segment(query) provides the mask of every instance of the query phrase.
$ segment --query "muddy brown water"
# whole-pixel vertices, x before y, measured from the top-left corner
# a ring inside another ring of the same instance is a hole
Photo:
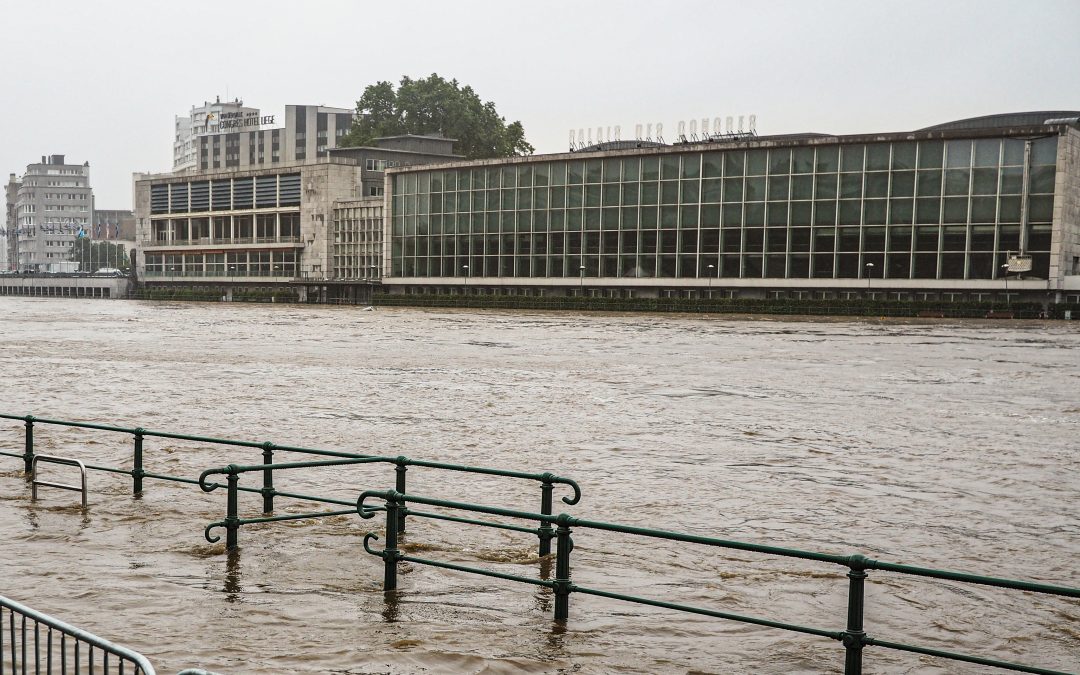
[[[0,376],[3,412],[566,475],[581,483],[583,499],[565,511],[586,518],[1051,583],[1080,586],[1080,325],[1067,323],[754,320],[750,318],[353,308],[0,298]],[[552,623],[552,596],[544,589],[413,564],[404,565],[397,597],[383,596],[381,561],[363,552],[360,540],[382,523],[348,516],[243,527],[235,557],[202,539],[205,525],[224,516],[225,495],[151,480],[141,500],[130,496],[130,479],[91,472],[89,509],[81,512],[72,493],[48,491],[33,505],[17,459],[0,457],[0,593],[145,653],[163,674],[197,666],[224,673],[839,672],[844,650],[831,640],[574,594],[566,627]],[[846,586],[843,568],[579,529],[571,564],[576,584],[836,630],[843,629]],[[1068,670],[1080,664],[1080,602],[871,571],[867,597],[866,630],[877,637]],[[529,535],[413,519],[404,543],[410,555],[535,577],[542,566]],[[409,471],[410,493],[533,511],[539,507],[539,489],[529,482],[415,469]],[[210,466],[262,461],[258,451],[148,438],[147,470],[193,478]],[[298,471],[277,479],[278,488],[354,500],[360,490],[393,487],[391,466]],[[39,425],[37,450],[123,467],[131,461],[130,437]],[[977,667],[868,647],[867,672],[927,673],[986,672]],[[0,447],[21,452],[21,425],[0,422]],[[252,494],[241,499],[241,515],[258,516],[260,501]],[[279,499],[278,514],[319,509]]]

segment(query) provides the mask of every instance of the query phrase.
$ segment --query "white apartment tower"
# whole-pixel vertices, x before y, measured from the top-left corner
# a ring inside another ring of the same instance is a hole
[[[244,106],[239,98],[222,103],[219,96],[214,102],[206,102],[201,106],[192,106],[189,116],[175,116],[173,172],[177,172],[196,168],[198,161],[198,137],[207,134],[215,134],[231,129],[237,129],[246,125],[246,130],[258,129],[261,121],[259,109]]]

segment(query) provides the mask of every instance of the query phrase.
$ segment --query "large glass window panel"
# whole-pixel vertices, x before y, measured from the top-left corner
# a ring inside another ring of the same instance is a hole
[[[749,150],[746,155],[746,176],[758,176],[765,175],[768,163],[767,151],[763,150]]]
[[[998,182],[998,170],[995,168],[978,168],[973,170],[972,181],[972,194],[979,195],[992,195],[996,194]]]
[[[621,163],[620,159],[610,158],[603,161],[603,181],[606,183],[616,183],[621,181]]]
[[[673,205],[671,206],[662,206],[660,209],[660,216],[659,227],[662,229],[671,229],[677,227],[678,219],[678,207]]]
[[[859,145],[852,145],[850,146],[843,146],[841,150],[841,171],[848,172],[862,172],[864,162],[865,146]]]
[[[1001,197],[999,206],[998,221],[1002,223],[1019,223],[1021,219],[1021,198],[1018,196],[1014,197]]]
[[[642,179],[646,181],[654,181],[659,179],[659,168],[660,162],[658,157],[643,157],[641,163]]]
[[[566,205],[566,195],[568,190],[580,189],[581,188],[565,187],[556,186],[551,188],[551,195],[550,208],[564,208]]]
[[[969,193],[970,183],[970,169],[951,169],[945,171],[945,187],[944,191],[945,195],[965,195]]]
[[[882,227],[869,227],[864,229],[863,236],[863,243],[862,247],[864,251],[875,252],[882,252],[885,250],[886,228]]]
[[[584,212],[584,226],[586,230],[599,230],[601,225],[601,210],[598,208],[586,208]]]
[[[939,245],[939,236],[941,232],[941,228],[936,226],[929,226],[925,227],[919,227],[915,228],[915,247],[916,251],[937,251],[937,245]]]
[[[1032,151],[1031,155],[1032,165],[1056,165],[1057,147],[1058,140],[1056,136],[1036,139],[1032,142]]]
[[[585,186],[585,207],[599,207],[601,204],[601,185],[597,184],[590,184]]]
[[[660,183],[661,189],[661,204],[676,204],[679,200],[679,183],[676,181],[664,181]]]
[[[725,177],[730,177],[743,176],[745,171],[745,159],[743,151],[729,151],[724,154],[724,173]]]
[[[831,226],[836,224],[837,216],[837,202],[829,200],[830,201],[818,201],[814,203],[814,225]]]
[[[533,189],[532,202],[534,209],[543,210],[549,208],[549,192],[547,187],[538,187]]]
[[[820,173],[837,172],[839,169],[839,146],[826,146],[824,147],[818,147],[816,153],[816,171]]]
[[[726,229],[721,231],[721,251],[728,253],[737,253],[741,251],[742,239],[742,229]]]
[[[774,227],[778,226],[782,227],[786,227],[788,222],[788,203],[785,201],[768,202],[767,213],[767,224]]]
[[[723,200],[726,203],[739,202],[743,201],[743,188],[744,178],[725,178],[723,182],[724,189]]]
[[[682,161],[681,178],[686,179],[696,179],[700,177],[702,156],[699,154],[687,154],[682,156]]]
[[[971,160],[972,142],[969,140],[953,140],[946,143],[946,167],[951,168],[965,168],[970,166]]]
[[[966,256],[962,253],[943,253],[941,256],[941,269],[940,274],[942,279],[961,279],[965,278],[965,260]]]
[[[584,202],[584,188],[580,185],[570,185],[566,187],[567,193],[567,204],[568,208],[580,208]]]
[[[840,175],[840,198],[848,198],[857,199],[862,197],[863,173],[846,173]]]
[[[994,167],[998,166],[1001,147],[1001,143],[1000,139],[980,139],[975,141],[974,164],[975,167]]]
[[[695,228],[694,230],[681,230],[679,233],[680,238],[679,251],[682,253],[697,253],[698,249],[698,232]]]
[[[904,252],[902,253],[890,253],[887,257],[887,277],[894,279],[902,279],[909,278],[910,274],[910,269],[911,257],[910,253]]]
[[[895,198],[890,200],[889,209],[889,224],[912,224],[914,213],[914,200],[911,198]]]
[[[994,251],[995,227],[992,225],[975,225],[971,227],[970,242],[970,249],[974,251]]]
[[[1025,140],[1007,138],[1003,140],[1002,166],[1023,166],[1025,146]]]
[[[740,228],[742,225],[742,203],[736,204],[724,204],[722,211],[722,226],[725,228]]]
[[[765,243],[766,251],[784,253],[787,249],[788,232],[786,228],[770,228],[766,230],[766,241]]]
[[[764,225],[765,217],[765,206],[764,202],[745,203],[744,216],[744,226],[749,227],[760,227]]]
[[[815,253],[812,257],[812,272],[813,278],[833,278],[834,274],[834,262],[835,256],[831,253]]]
[[[699,181],[695,179],[696,180],[685,180],[681,181],[681,203],[695,203],[699,201]]]
[[[701,201],[704,203],[715,203],[721,201],[722,193],[722,180],[717,178],[715,179],[706,179],[702,181],[702,190]]]
[[[891,180],[890,196],[895,197],[910,197],[914,195],[915,171],[894,171]]]
[[[863,209],[863,222],[867,225],[881,225],[886,223],[887,200],[883,199],[865,199]]]
[[[790,239],[790,251],[797,253],[806,253],[810,252],[812,230],[808,227],[793,227],[789,229]]]
[[[996,211],[997,201],[995,197],[973,197],[971,201],[971,222],[976,223],[994,223],[996,218]]]
[[[699,208],[696,206],[682,206],[680,210],[680,227],[683,229],[697,228],[699,223]]]
[[[865,198],[877,198],[886,197],[888,194],[889,178],[889,174],[885,172],[878,172],[874,173],[867,173],[865,181]]]
[[[658,276],[666,278],[675,278],[677,269],[677,256],[673,255],[663,255],[659,257],[659,264],[660,266]]]
[[[921,197],[937,197],[941,195],[943,179],[941,170],[923,170],[918,172],[917,181],[917,194]]]
[[[790,173],[791,165],[791,150],[787,148],[775,149],[769,151],[769,174],[774,175],[781,174],[785,175]]]
[[[1038,251],[1047,251],[1051,248],[1052,232],[1049,224],[1035,224],[1030,227],[1028,241],[1028,249],[1033,252]]]
[[[813,198],[814,178],[812,175],[806,174],[804,175],[796,175],[792,176],[790,181],[791,191],[791,199],[796,199],[803,200]],[[833,175],[833,187],[835,191],[835,175]],[[780,180],[779,177],[773,180]]]
[[[793,148],[791,155],[791,172],[798,174],[812,173],[814,169],[814,149],[810,147]]]
[[[640,174],[640,158],[628,158],[622,160],[621,172],[622,172],[622,181],[638,181]]]
[[[503,189],[501,192],[501,206],[502,210],[514,210],[516,207],[516,197],[515,190],[511,189]]]
[[[890,227],[888,233],[888,246],[890,251],[910,251],[912,243],[912,227]]]
[[[721,207],[718,205],[706,205],[701,208],[701,223],[703,227],[719,227],[721,220]]]
[[[661,158],[661,180],[676,180],[680,177],[679,172],[679,156],[675,155],[666,155]]]
[[[625,207],[621,209],[621,228],[625,230],[633,230],[637,229],[639,212],[636,207]]]
[[[943,251],[962,251],[966,250],[967,244],[967,228],[964,226],[946,226],[942,228],[941,247]]]
[[[837,229],[837,251],[843,253],[854,253],[859,251],[861,236],[860,228],[851,227]]]
[[[1046,194],[1053,193],[1054,189],[1055,175],[1055,166],[1033,166],[1030,171],[1030,192],[1033,194]]]
[[[838,174],[832,173],[818,174],[815,179],[813,188],[816,192],[818,199],[833,199],[837,197]],[[806,198],[801,196],[805,189],[801,183],[808,182],[810,177],[799,176],[793,178],[792,189],[792,199],[799,199]]]
[[[913,259],[912,278],[931,279],[937,278],[937,273],[938,253],[916,253]]]
[[[789,193],[789,178],[786,174],[779,176],[773,176],[768,179],[768,200],[784,200],[788,199]]]
[[[942,219],[944,223],[966,223],[968,212],[968,197],[954,197],[950,198],[946,197],[944,201],[943,217]]]
[[[661,253],[676,253],[678,245],[678,230],[660,230],[659,235],[659,245]]]
[[[796,201],[790,203],[790,221],[792,226],[807,226],[812,224],[813,216],[813,202],[807,201]]]
[[[1002,225],[999,227],[998,240],[998,251],[1019,251],[1020,229],[1019,225]]]
[[[581,184],[584,179],[585,166],[583,161],[578,160],[576,161],[567,162],[567,184],[572,185]]]
[[[556,162],[549,165],[550,179],[551,185],[556,186],[565,185],[567,176],[567,165],[563,162]]]
[[[587,183],[599,183],[602,181],[603,169],[603,164],[601,160],[597,159],[589,159],[585,165],[585,179]]]
[[[648,230],[640,232],[640,247],[642,253],[651,254],[658,252],[659,242],[659,233],[655,230]]]
[[[642,205],[653,205],[658,203],[659,197],[659,184],[656,182],[646,182],[641,184],[641,190],[640,197]]]
[[[658,227],[659,223],[659,211],[656,206],[646,207],[643,206],[640,211],[640,225],[641,229],[654,229]]]
[[[766,177],[749,177],[745,179],[744,196],[744,201],[750,202],[759,201],[764,201],[766,197]]]
[[[532,175],[533,179],[532,184],[537,187],[546,186],[549,184],[549,180],[551,165],[544,163],[539,163],[534,166]]]
[[[899,143],[894,143],[892,147],[892,158],[891,167],[894,171],[903,170],[910,170],[915,168],[915,164],[917,144],[913,142],[903,142]]]
[[[890,145],[878,143],[867,146],[866,157],[866,171],[876,171],[887,170],[889,167],[889,161]]]
[[[837,219],[839,225],[860,225],[862,216],[861,209],[862,211],[861,201],[857,200],[841,200],[839,203]]]
[[[743,240],[744,252],[759,253],[763,251],[764,243],[764,234],[765,230],[762,228],[745,228],[743,231]]]
[[[1002,167],[1000,174],[1000,193],[1004,195],[1007,194],[1020,194],[1022,189],[1023,179],[1023,167]]]
[[[626,206],[637,205],[638,201],[639,183],[631,182],[622,184],[621,204]],[[605,186],[606,191],[608,186]]]
[[[706,178],[718,178],[723,176],[723,154],[714,152],[709,153],[704,153],[703,158],[703,176]]]
[[[944,142],[940,141],[923,141],[919,143],[919,152],[918,166],[920,169],[939,168],[943,167],[944,147]]]
[[[1053,195],[1045,196],[1032,196],[1029,200],[1029,222],[1050,222],[1052,218],[1053,206]]]

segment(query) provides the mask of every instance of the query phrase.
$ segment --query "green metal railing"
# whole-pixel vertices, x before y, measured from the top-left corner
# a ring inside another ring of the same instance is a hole
[[[414,503],[525,520],[537,520],[541,514],[429,498],[393,490],[362,492],[356,502],[356,511],[365,519],[373,517],[378,509],[364,503],[370,498],[383,499],[387,516],[386,540],[383,551],[372,550],[369,543],[379,536],[368,532],[363,541],[365,551],[384,560],[384,591],[397,590],[397,566],[401,561],[475,574],[549,588],[555,595],[554,611],[555,621],[566,621],[569,616],[569,599],[572,592],[590,595],[834,639],[845,647],[845,675],[862,674],[863,648],[872,646],[1022,672],[1052,675],[1064,675],[1059,671],[874,638],[864,630],[865,584],[868,569],[1074,598],[1080,597],[1080,589],[926,568],[875,560],[859,554],[846,556],[764,545],[582,519],[563,514],[556,516],[556,566],[554,579],[538,579],[406,555],[398,549],[397,529],[391,526],[404,514],[425,518],[427,514],[412,511],[406,504]],[[570,554],[574,547],[572,528],[598,530],[827,563],[846,567],[849,582],[845,629],[829,630],[612,592],[579,585],[571,581]]]
[[[241,525],[344,515],[355,513],[354,501],[278,490],[274,485],[275,472],[302,468],[374,463],[394,464],[395,470],[395,489],[401,493],[407,490],[407,471],[412,467],[526,480],[541,483],[540,512],[547,515],[538,519],[539,526],[535,528],[505,527],[535,534],[539,539],[538,555],[549,556],[554,535],[553,497],[555,485],[567,485],[574,493],[561,498],[566,505],[578,504],[582,491],[574,480],[549,473],[532,473],[413,459],[404,456],[385,457],[314,448],[280,445],[274,443],[227,439],[82,422],[0,414],[0,419],[21,421],[24,426],[24,447],[22,453],[0,451],[0,456],[22,458],[27,476],[31,474],[35,456],[35,429],[37,425],[51,425],[128,434],[133,437],[132,469],[84,463],[87,469],[132,476],[134,495],[142,494],[145,478],[199,485],[204,492],[214,491],[220,484],[206,482],[208,476],[218,474],[226,475],[228,493],[225,519],[207,526],[203,534],[209,542],[219,541],[209,533],[215,527],[224,527],[227,532],[227,548],[238,546],[238,530]],[[225,467],[204,471],[198,479],[147,472],[144,467],[144,439],[154,437],[262,450],[263,464],[248,466],[231,464]],[[273,513],[275,496],[348,507],[341,510],[241,519],[238,513],[238,492],[258,493],[263,497],[263,514]],[[289,452],[335,459],[306,462],[274,463],[275,452]],[[239,474],[259,471],[262,475],[262,487],[239,487]],[[397,532],[404,533],[406,524],[405,513],[397,519]],[[484,522],[444,517],[455,522],[492,525]]]

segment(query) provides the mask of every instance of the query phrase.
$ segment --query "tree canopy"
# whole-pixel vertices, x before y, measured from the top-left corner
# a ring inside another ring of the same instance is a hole
[[[471,86],[462,87],[457,80],[447,81],[435,73],[426,78],[415,80],[404,76],[396,92],[392,82],[382,81],[367,87],[356,105],[357,115],[349,132],[342,139],[339,145],[347,147],[368,145],[377,137],[407,134],[439,134],[456,140],[455,152],[471,159],[517,156],[531,154],[535,148],[525,140],[523,128],[519,120],[508,124],[498,113],[493,102],[482,102]]]

